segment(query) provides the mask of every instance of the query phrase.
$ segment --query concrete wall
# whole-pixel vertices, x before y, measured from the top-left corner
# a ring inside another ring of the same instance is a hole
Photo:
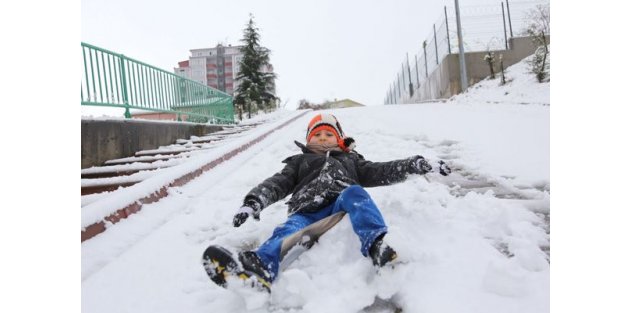
[[[81,169],[99,165],[108,160],[133,156],[138,151],[157,148],[160,146],[172,144],[178,139],[186,139],[192,136],[202,136],[212,132],[222,130],[221,126],[187,123],[171,123],[152,121],[127,119],[123,120],[85,120],[81,119]]]
[[[417,102],[436,99],[443,99],[448,98],[461,92],[461,85],[459,65],[459,54],[448,54],[439,65],[419,87],[415,89],[413,97],[409,98],[407,89],[406,96],[402,99],[401,103]],[[503,55],[504,68],[519,62],[526,57],[533,54],[537,48],[532,41],[530,37],[509,38],[509,50],[497,50],[493,51],[497,60],[494,67],[498,79],[500,70],[498,61],[499,55]],[[486,52],[471,52],[465,53],[468,81],[468,85],[470,86],[484,79],[490,75],[489,67],[487,63],[484,59]]]

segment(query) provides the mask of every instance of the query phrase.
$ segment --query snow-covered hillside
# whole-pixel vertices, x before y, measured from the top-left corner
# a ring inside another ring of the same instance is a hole
[[[269,237],[274,227],[286,219],[286,206],[282,200],[264,210],[258,223],[250,219],[240,228],[231,227],[232,217],[245,195],[251,188],[283,167],[281,160],[300,151],[292,141],[304,141],[307,123],[315,113],[309,113],[240,154],[211,170],[185,186],[171,189],[170,196],[156,203],[145,205],[141,211],[82,244],[82,312],[391,312],[398,306],[405,312],[549,312],[549,246],[548,223],[550,187],[549,176],[549,84],[538,84],[520,63],[509,69],[510,85],[498,87],[498,80],[485,81],[447,102],[353,108],[327,111],[338,117],[346,133],[356,139],[358,152],[373,161],[387,161],[417,154],[447,161],[455,171],[448,178],[436,174],[412,175],[404,183],[367,189],[381,210],[390,230],[385,240],[397,250],[400,262],[394,269],[386,268],[377,271],[359,251],[359,242],[346,218],[291,264],[283,264],[284,269],[274,283],[271,295],[252,293],[245,297],[212,284],[201,267],[201,254],[209,244],[221,244],[237,249],[248,249],[256,246]]]
[[[520,62],[506,69],[505,74],[506,84],[501,86],[500,73],[497,73],[495,79],[487,78],[470,87],[467,92],[453,97],[449,101],[461,104],[495,103],[506,104],[523,104],[527,105],[531,104],[550,105],[550,82],[538,83],[536,77],[530,72],[532,67],[528,63],[534,58],[531,55]]]

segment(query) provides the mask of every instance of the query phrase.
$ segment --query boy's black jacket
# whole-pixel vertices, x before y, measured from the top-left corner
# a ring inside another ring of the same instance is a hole
[[[325,207],[334,201],[343,189],[350,185],[360,185],[364,187],[370,187],[388,185],[405,180],[409,174],[419,172],[414,163],[420,156],[386,162],[373,162],[365,160],[363,156],[353,151],[349,152],[331,151],[328,156],[314,153],[296,140],[295,144],[302,149],[303,153],[292,156],[282,161],[287,164],[281,171],[268,178],[250,191],[245,198],[245,202],[252,199],[260,203],[262,209],[284,198],[290,194],[294,194],[287,203],[289,207],[289,214],[300,212],[314,212]]]

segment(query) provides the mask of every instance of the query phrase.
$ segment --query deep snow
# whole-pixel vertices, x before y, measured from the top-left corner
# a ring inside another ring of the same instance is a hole
[[[157,203],[145,205],[142,211],[82,244],[82,312],[240,312],[244,311],[311,312],[360,312],[377,298],[390,300],[406,312],[549,312],[549,261],[546,252],[549,242],[545,217],[549,212],[549,105],[549,84],[537,84],[517,65],[508,72],[513,81],[510,86],[498,87],[498,79],[483,82],[468,93],[445,102],[343,109],[329,111],[338,117],[346,133],[356,138],[358,151],[371,161],[385,161],[420,154],[429,159],[445,159],[457,172],[495,182],[506,188],[520,190],[528,196],[524,200],[503,199],[491,191],[457,192],[446,184],[449,180],[432,173],[426,176],[411,175],[407,181],[395,185],[367,189],[381,210],[390,229],[386,239],[398,252],[401,263],[394,269],[375,270],[359,251],[359,243],[347,218],[321,238],[318,244],[287,266],[274,284],[271,297],[255,293],[244,299],[234,292],[211,285],[201,266],[200,255],[208,244],[219,244],[245,249],[257,246],[286,218],[286,206],[282,200],[264,210],[260,222],[248,221],[238,229],[231,226],[232,216],[248,190],[283,167],[280,160],[299,152],[292,140],[303,141],[307,122],[314,113],[310,113],[184,186],[169,190],[170,196]],[[532,93],[533,104],[523,105],[512,97],[500,98],[507,91],[512,95]]]

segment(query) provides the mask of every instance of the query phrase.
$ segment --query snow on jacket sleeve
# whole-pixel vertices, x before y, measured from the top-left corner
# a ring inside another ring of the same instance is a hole
[[[403,181],[407,178],[408,174],[417,172],[413,165],[415,157],[385,162],[373,162],[366,160],[361,156],[358,156],[356,162],[359,179],[360,184],[365,187],[372,187],[388,185]]]
[[[284,198],[292,192],[297,183],[298,160],[295,156],[287,158],[283,162],[287,164],[281,171],[268,178],[250,191],[246,196],[244,201],[252,199],[258,201],[261,205],[261,210],[270,205]]]

